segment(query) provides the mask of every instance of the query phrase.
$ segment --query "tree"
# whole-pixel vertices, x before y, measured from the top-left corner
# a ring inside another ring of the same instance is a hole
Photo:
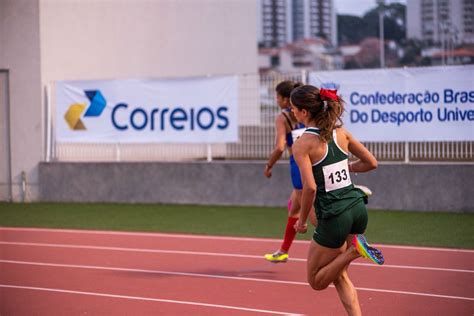
[[[337,15],[338,31],[338,39],[340,44],[344,45],[360,43],[363,39],[370,37],[379,37],[379,10],[377,6],[365,13],[363,17],[347,15]],[[406,38],[406,20],[405,16],[406,6],[399,3],[392,3],[384,7],[384,36],[386,40],[393,40],[399,44]]]
[[[416,65],[420,62],[422,47],[423,49],[423,44],[421,40],[414,39],[405,40],[402,44],[404,48],[404,54],[402,58],[400,60],[400,64],[404,66],[412,66]]]
[[[384,36],[385,40],[393,40],[399,44],[405,39],[406,35],[406,19],[405,14],[406,10],[406,6],[402,4],[398,3],[392,3],[384,6]],[[376,7],[364,14],[363,18],[362,18],[367,29],[365,30],[367,37],[379,37],[379,9]]]
[[[364,22],[361,18],[357,16],[345,15],[337,15],[338,38],[338,42],[342,45],[347,45],[356,44],[360,43],[362,39],[366,37],[365,30]]]

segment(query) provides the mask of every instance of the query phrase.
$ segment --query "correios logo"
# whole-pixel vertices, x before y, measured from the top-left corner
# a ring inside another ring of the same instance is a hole
[[[102,94],[99,90],[84,90],[85,94],[91,103],[83,117],[97,117],[101,115],[106,106],[106,101]],[[86,108],[87,105],[83,103],[77,103],[70,105],[64,117],[70,129],[75,130],[86,130],[85,126],[81,119],[82,114]]]
[[[180,131],[209,130],[213,128],[223,130],[229,127],[228,107],[223,105],[216,107],[205,106],[195,107],[183,107],[179,106],[171,107],[149,107],[131,106],[126,103],[122,102],[111,107],[110,123],[115,130],[123,132],[130,129],[136,131],[153,131],[157,130],[161,131],[170,130]],[[84,115],[82,115],[86,109],[87,105],[83,103],[75,103],[70,105],[64,117],[70,129],[76,131],[86,130],[86,126],[87,120],[82,120],[88,117],[100,117],[106,106],[106,101],[100,90],[85,90],[84,93],[91,102]]]

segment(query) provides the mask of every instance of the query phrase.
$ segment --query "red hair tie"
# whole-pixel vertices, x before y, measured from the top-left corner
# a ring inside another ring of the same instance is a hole
[[[339,101],[339,97],[337,95],[337,90],[327,89],[321,88],[320,91],[320,95],[322,100],[328,100]]]

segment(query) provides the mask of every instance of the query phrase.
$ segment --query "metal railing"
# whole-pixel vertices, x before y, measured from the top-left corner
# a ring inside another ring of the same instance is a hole
[[[275,138],[274,121],[280,110],[276,104],[275,97],[275,88],[278,83],[284,80],[292,80],[307,83],[307,72],[298,73],[262,75],[254,74],[240,75],[239,80],[239,139],[238,143],[216,144],[162,144],[126,144],[122,143],[108,144],[58,143],[54,141],[54,115],[48,124],[52,124],[51,131],[47,136],[52,146],[50,155],[52,161],[174,161],[222,159],[231,160],[266,160],[273,149]],[[365,146],[376,156],[379,161],[404,162],[474,162],[473,147],[473,141],[462,142],[364,142]],[[50,99],[50,112],[54,113],[54,84]],[[283,158],[289,158],[285,152]]]

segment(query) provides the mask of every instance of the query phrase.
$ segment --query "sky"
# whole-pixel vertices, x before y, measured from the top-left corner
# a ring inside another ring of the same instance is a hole
[[[376,6],[376,0],[335,0],[336,12],[339,14],[355,15],[362,16],[363,14]],[[406,4],[406,0],[385,0],[386,3],[393,3],[398,2]]]

